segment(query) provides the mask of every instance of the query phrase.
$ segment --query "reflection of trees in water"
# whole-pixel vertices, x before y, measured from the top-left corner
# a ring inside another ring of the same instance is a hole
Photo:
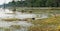
[[[16,15],[16,8],[15,8],[12,10],[15,18]]]

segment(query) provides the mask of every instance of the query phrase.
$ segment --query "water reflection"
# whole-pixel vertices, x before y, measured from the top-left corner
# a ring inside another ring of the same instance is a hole
[[[1,8],[0,11],[0,18],[8,18],[12,17],[10,18],[14,17],[14,16],[17,18],[23,19],[24,18],[30,18],[35,17],[35,14],[29,14],[23,13],[23,14],[20,12],[16,12],[16,14],[13,14],[13,12],[7,9],[6,8],[4,12],[4,9]],[[15,16],[15,15],[16,15],[17,16]]]
[[[43,18],[47,18],[49,16],[45,14],[32,14],[34,13],[31,14],[18,12],[15,12],[15,14],[10,10],[9,9],[5,9],[5,12],[4,9],[0,8],[0,18],[2,19],[5,18],[17,18],[21,19],[30,18],[34,18],[38,19],[39,16],[39,19]],[[4,27],[2,28],[0,28],[0,31],[10,30],[11,31],[27,31],[27,27],[31,26],[32,25],[34,24],[29,23],[26,21],[15,21],[11,22],[3,21],[1,20],[0,23],[0,27]],[[10,26],[12,25],[20,25],[21,27],[21,29],[15,29]],[[38,17],[36,16],[38,15]]]

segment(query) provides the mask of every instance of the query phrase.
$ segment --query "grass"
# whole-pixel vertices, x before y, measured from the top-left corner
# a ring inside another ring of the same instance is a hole
[[[6,31],[10,31],[10,28],[8,28],[0,27],[0,31],[2,30],[3,31],[3,30]]]
[[[28,30],[29,31],[60,31],[60,16],[55,17],[57,18],[53,17],[52,17],[44,19],[35,20],[27,19],[27,21],[32,23],[33,24],[35,25],[29,27]],[[47,14],[56,13],[60,13],[60,9],[58,10],[57,8],[57,10],[45,9],[47,10],[43,9],[37,9],[33,10],[35,9],[28,10],[30,9],[25,9],[26,12],[29,13],[29,11],[32,11],[32,13],[38,13],[36,14],[41,13],[49,13]],[[12,19],[4,19],[2,20],[10,21],[14,21],[18,20],[14,18]],[[14,25],[10,26],[17,29],[21,29],[19,27],[21,26],[17,25],[19,26]],[[21,11],[22,9],[19,8],[17,11]]]
[[[4,31],[10,31],[10,29],[6,28],[5,27]]]
[[[16,18],[6,18],[1,20],[8,21],[20,21],[20,19]]]
[[[21,26],[19,25],[12,25],[8,28],[4,27],[0,27],[0,31],[11,31],[17,29],[15,30],[20,29],[21,29]]]
[[[53,8],[53,7],[36,7],[36,9],[33,9],[33,8],[32,9],[30,7],[27,7],[26,10],[25,7],[22,8],[22,7],[16,7],[17,11],[20,11],[23,10],[29,13],[29,11],[32,11],[33,13],[50,13],[52,10],[54,14],[55,11],[56,13],[60,13],[60,9],[58,9],[57,7],[56,8]],[[8,9],[13,9],[12,7],[8,7]],[[37,8],[39,8],[38,10]],[[47,8],[46,10],[45,8]],[[34,8],[35,8],[35,7]],[[59,7],[60,8],[60,7]],[[29,8],[29,9],[28,9]],[[41,9],[42,8],[42,9]],[[50,9],[51,8],[51,9]]]
[[[44,19],[35,20],[33,21],[32,19],[31,23],[34,24],[34,25],[28,28],[28,31],[59,31],[60,29],[60,16],[55,17],[57,18],[53,17],[52,17]]]
[[[21,29],[21,26],[19,25],[13,25],[9,26],[12,27],[14,29]]]

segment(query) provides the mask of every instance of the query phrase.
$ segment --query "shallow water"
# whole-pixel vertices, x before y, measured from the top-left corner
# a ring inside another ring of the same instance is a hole
[[[8,10],[9,9],[5,9],[5,12],[4,9],[0,9],[0,18],[10,18],[14,17],[22,19],[27,18],[32,18],[37,16],[34,14],[29,14],[18,12],[17,11],[14,15],[13,12]],[[11,15],[11,13],[12,13],[12,14]]]
[[[32,25],[32,24],[25,21],[16,21],[12,22],[0,21],[0,27],[6,28],[10,28],[12,30],[10,27],[12,25],[20,25],[21,27],[21,29],[15,29],[13,28],[14,31],[26,31],[28,29],[26,28]],[[4,29],[3,28],[3,30],[4,30]],[[0,29],[0,31],[1,31],[1,30]]]
[[[37,14],[31,14],[25,13],[17,12],[14,14],[12,14],[10,13],[14,13],[8,9],[5,9],[5,12],[4,9],[0,8],[0,19],[7,18],[17,18],[21,19],[30,18],[36,18],[37,16]],[[11,22],[3,21],[1,19],[0,23],[0,27],[6,28],[10,28],[11,25],[19,25],[23,28],[19,29],[14,29],[13,27],[13,30],[11,28],[11,31],[22,31],[27,31],[27,27],[28,27],[34,24],[29,23],[26,21],[15,21]],[[43,18],[47,18],[47,15],[43,14],[41,15],[40,13],[38,17]],[[4,31],[4,29],[2,30],[1,28],[0,31]],[[8,13],[10,14],[7,14]]]
[[[6,31],[4,30],[6,28],[11,29],[11,31],[27,31],[26,27],[28,27],[32,25],[32,24],[25,21],[15,21],[11,22],[3,21],[1,19],[0,23],[0,27],[2,27],[0,30],[1,31]],[[9,9],[5,9],[5,12],[4,9],[1,8],[0,11],[0,19],[7,18],[13,18],[13,17],[22,19],[27,18],[32,18],[36,16],[33,14],[29,14],[18,12],[15,13],[17,14],[11,14],[10,13],[12,13],[14,12],[7,10]],[[9,27],[12,25],[20,25],[21,27],[21,29],[14,29],[13,27],[13,30]],[[8,12],[9,14],[8,13],[7,15]],[[3,29],[2,29],[2,28],[3,28]]]

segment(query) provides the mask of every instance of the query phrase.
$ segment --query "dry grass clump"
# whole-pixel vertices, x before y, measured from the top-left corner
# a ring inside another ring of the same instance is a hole
[[[32,18],[27,18],[25,19],[27,22],[31,22],[32,20]]]
[[[41,31],[41,27],[37,26],[30,26],[28,29],[28,31]]]
[[[0,31],[10,31],[10,28],[0,27]]]
[[[19,25],[11,25],[9,28],[5,27],[0,27],[0,31],[11,31],[17,29],[21,29],[21,26]]]
[[[45,19],[41,19],[32,21],[30,22],[36,25],[38,24],[41,25],[59,25],[60,23],[60,16],[55,17],[57,18],[53,17],[47,18]]]
[[[56,16],[58,17],[52,17],[44,19],[42,19],[31,21],[32,25],[33,24],[35,25],[28,28],[30,29],[27,30],[32,31],[60,31],[60,16]]]
[[[19,25],[12,25],[9,27],[16,29],[21,29],[21,26]]]
[[[5,27],[4,31],[10,31],[10,29],[6,28]]]
[[[20,19],[16,18],[6,18],[1,20],[8,21],[20,21]]]
[[[28,28],[28,31],[55,31],[57,30],[53,27],[51,27],[47,26],[49,27],[43,26],[32,26]]]

